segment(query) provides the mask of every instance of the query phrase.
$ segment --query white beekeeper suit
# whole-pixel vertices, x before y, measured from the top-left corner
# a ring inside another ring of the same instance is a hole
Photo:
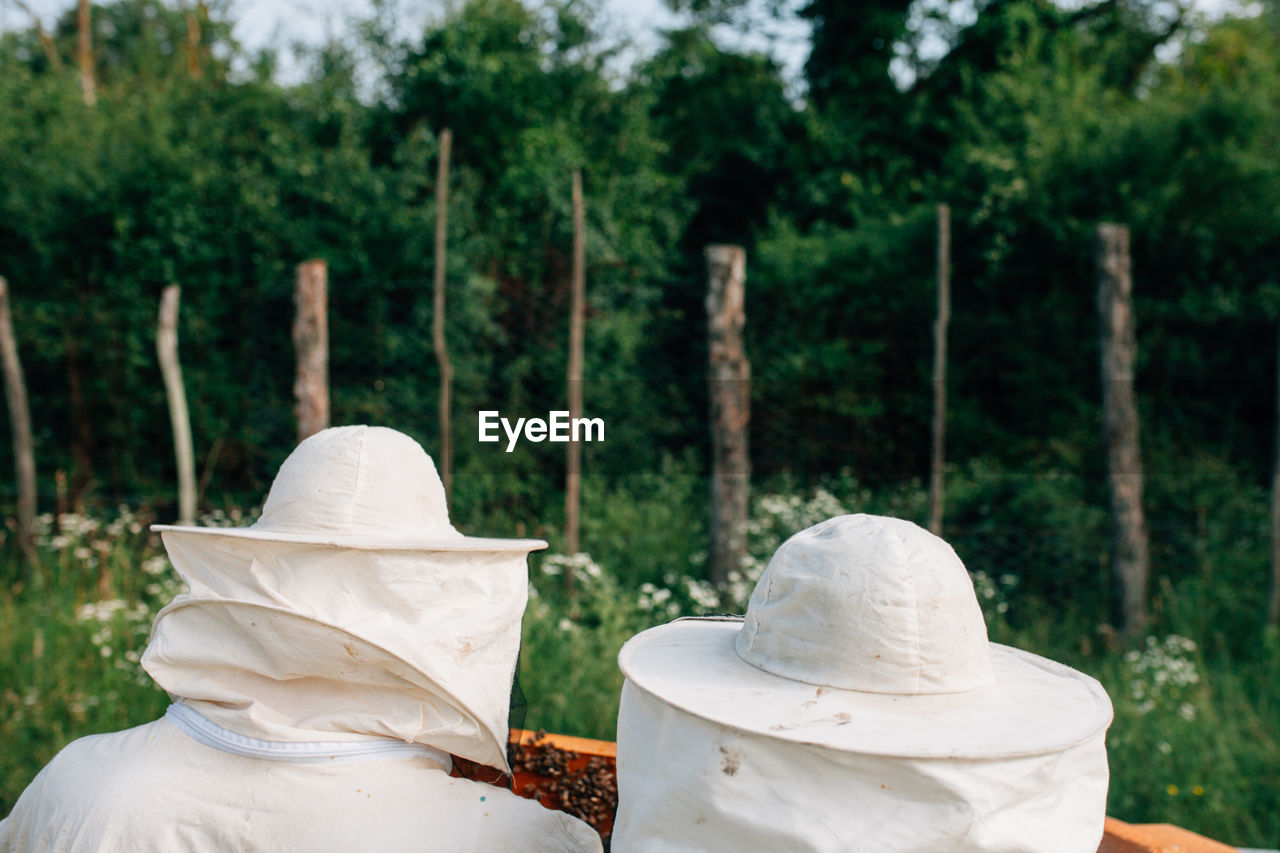
[[[619,810],[613,836],[613,851],[852,851],[872,853],[1096,853],[1103,831],[1108,774],[1104,737],[1112,716],[1111,702],[1096,680],[1055,662],[989,641],[970,577],[949,544],[909,522],[875,516],[839,516],[796,534],[779,548],[754,590],[744,619],[683,619],[639,634],[625,645],[618,658],[625,677],[618,727]]]
[[[600,839],[584,822],[484,783],[449,777],[452,754],[507,772],[508,707],[527,592],[526,554],[546,542],[465,537],[448,522],[445,494],[430,457],[411,438],[390,429],[358,426],[328,429],[302,442],[281,467],[257,524],[241,529],[158,526],[174,566],[191,588],[158,614],[142,666],[175,700],[163,719],[129,730],[79,739],[60,752],[27,789],[0,828],[0,851],[506,851],[599,851]]]

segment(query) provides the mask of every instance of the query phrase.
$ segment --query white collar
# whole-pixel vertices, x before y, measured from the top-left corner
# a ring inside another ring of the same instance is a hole
[[[356,741],[304,741],[298,742],[270,741],[242,735],[219,726],[185,704],[173,703],[167,709],[164,717],[197,742],[205,746],[236,755],[269,760],[303,764],[340,763],[403,757],[424,757],[439,765],[448,773],[452,768],[452,759],[448,753],[430,746],[379,737]]]

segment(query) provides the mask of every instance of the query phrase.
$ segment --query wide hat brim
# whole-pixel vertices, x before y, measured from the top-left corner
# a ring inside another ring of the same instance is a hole
[[[325,531],[313,532],[288,532],[252,527],[205,527],[156,524],[149,529],[156,532],[215,536],[271,542],[303,544],[363,550],[404,550],[438,552],[530,552],[547,548],[549,544],[545,540],[472,537],[459,534],[455,536],[420,535],[413,532],[368,534],[346,534]]]
[[[1079,745],[1106,730],[1114,713],[1105,690],[1095,679],[1063,665],[1025,651],[992,643],[989,648],[996,680],[993,686],[960,693],[907,695],[870,693],[808,684],[763,671],[739,658],[734,642],[742,624],[738,619],[683,619],[642,632],[624,645],[619,656],[619,667],[632,684],[683,712],[745,732],[846,752],[891,757],[983,760],[1047,754]]]

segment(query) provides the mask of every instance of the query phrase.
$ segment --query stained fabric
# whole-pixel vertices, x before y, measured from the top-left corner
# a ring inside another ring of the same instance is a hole
[[[375,735],[429,745],[505,771],[510,692],[519,646],[519,627],[527,596],[526,555],[516,552],[438,552],[353,550],[301,543],[277,543],[170,531],[163,534],[172,562],[191,589],[159,613],[142,664],[159,685],[222,726],[268,740],[327,739],[349,735]]]
[[[1096,679],[1026,651],[990,643],[969,574],[948,543],[903,519],[847,514],[803,530],[781,545],[758,581],[744,618],[684,619],[648,630],[627,641],[618,657],[625,679],[618,723],[618,813],[613,836],[614,851],[788,851],[884,853],[1095,853],[1102,836],[1108,780],[1105,733],[1112,719],[1112,704]]]
[[[449,777],[437,763],[425,757],[310,764],[245,757],[200,745],[164,718],[133,729],[79,739],[61,751],[26,790],[7,819],[0,823],[0,851],[7,853],[79,851],[106,853],[221,853],[225,851],[335,851],[527,851],[553,853],[600,850],[599,837],[582,822],[492,786]]]
[[[1059,753],[994,760],[912,759],[867,755],[778,740],[694,717],[627,683],[622,692],[617,763],[620,806],[612,840],[612,851],[700,851],[836,853],[1095,853],[1103,835],[1108,772],[1103,733]]]

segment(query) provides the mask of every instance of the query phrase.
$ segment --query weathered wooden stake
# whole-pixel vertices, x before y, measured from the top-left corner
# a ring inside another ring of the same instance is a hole
[[[296,311],[293,333],[297,364],[294,388],[299,441],[328,427],[330,419],[330,405],[328,381],[327,270],[326,261],[319,259],[312,259],[297,265],[295,299]]]
[[[92,40],[92,28],[90,0],[78,0],[77,11],[77,29],[78,33],[77,60],[83,99],[86,105],[92,106],[96,101],[96,77],[94,67]]]
[[[1097,275],[1097,301],[1100,323],[1104,439],[1108,456],[1109,485],[1113,532],[1111,555],[1112,591],[1112,616],[1122,639],[1132,638],[1142,632],[1146,619],[1146,593],[1149,570],[1149,544],[1142,503],[1143,480],[1139,440],[1139,425],[1134,392],[1134,367],[1137,355],[1133,312],[1129,228],[1123,224],[1099,223],[1095,233],[1095,259]]]
[[[937,205],[937,309],[934,331],[933,401],[934,405],[932,433],[929,531],[941,537],[944,509],[944,461],[947,396],[946,382],[947,366],[947,337],[950,314],[950,211],[947,203]]]
[[[187,68],[190,79],[195,80],[200,79],[202,75],[201,60],[201,41],[200,16],[204,11],[202,2],[192,7],[186,6],[184,1],[183,6],[186,24],[186,48]]]
[[[444,338],[444,312],[445,246],[448,242],[449,206],[449,153],[453,146],[453,130],[445,128],[440,133],[440,155],[435,171],[435,280],[433,309],[431,313],[431,346],[435,352],[435,361],[440,371],[439,415],[440,451],[437,461],[440,472],[440,482],[444,483],[444,500],[453,500],[453,440],[452,423],[453,365],[449,358],[449,349]]]
[[[0,276],[0,358],[3,362],[4,385],[10,417],[18,496],[17,506],[19,545],[32,569],[38,567],[38,556],[35,546],[34,524],[37,505],[36,478],[30,413],[24,377],[14,336],[7,280]]]
[[[1280,347],[1278,347],[1277,366],[1277,426],[1276,457],[1273,475],[1271,503],[1271,584],[1267,616],[1267,624],[1274,626],[1280,625]]]
[[[206,494],[224,444],[223,436],[218,436],[211,444],[203,464],[197,484],[196,495],[196,506],[202,503]]]
[[[194,524],[196,509],[196,483],[192,433],[178,353],[178,321],[180,301],[180,285],[172,284],[163,289],[159,305],[156,345],[158,359],[165,387],[173,433],[178,476],[179,524]]]
[[[449,168],[452,134],[448,127],[441,132],[435,200],[436,205],[433,333],[433,345],[440,372],[439,407],[440,456],[440,472],[447,499],[452,499],[451,391],[453,373],[445,339],[447,211]]]
[[[736,245],[708,245],[705,250],[709,284],[706,305],[708,315],[709,395],[712,434],[711,511],[709,578],[714,584],[724,586],[731,573],[740,570],[747,551],[746,537],[750,475],[748,445],[750,366],[743,347],[745,283],[745,250]]]
[[[40,17],[24,0],[15,0],[15,4],[32,18],[35,29],[50,68],[56,71],[61,69],[61,59],[57,51],[55,43],[46,30]]]
[[[60,530],[60,518],[70,511],[67,476],[65,471],[58,469],[54,473],[55,489],[55,503],[54,530]]]
[[[572,176],[573,247],[570,318],[570,335],[567,377],[570,420],[582,417],[583,401],[583,368],[585,293],[585,237],[584,210],[581,169],[575,169]],[[566,520],[566,549],[570,555],[579,552],[579,524],[581,473],[581,445],[574,439],[576,431],[572,430],[567,451],[565,512]],[[566,574],[566,583],[572,586],[572,572]]]

